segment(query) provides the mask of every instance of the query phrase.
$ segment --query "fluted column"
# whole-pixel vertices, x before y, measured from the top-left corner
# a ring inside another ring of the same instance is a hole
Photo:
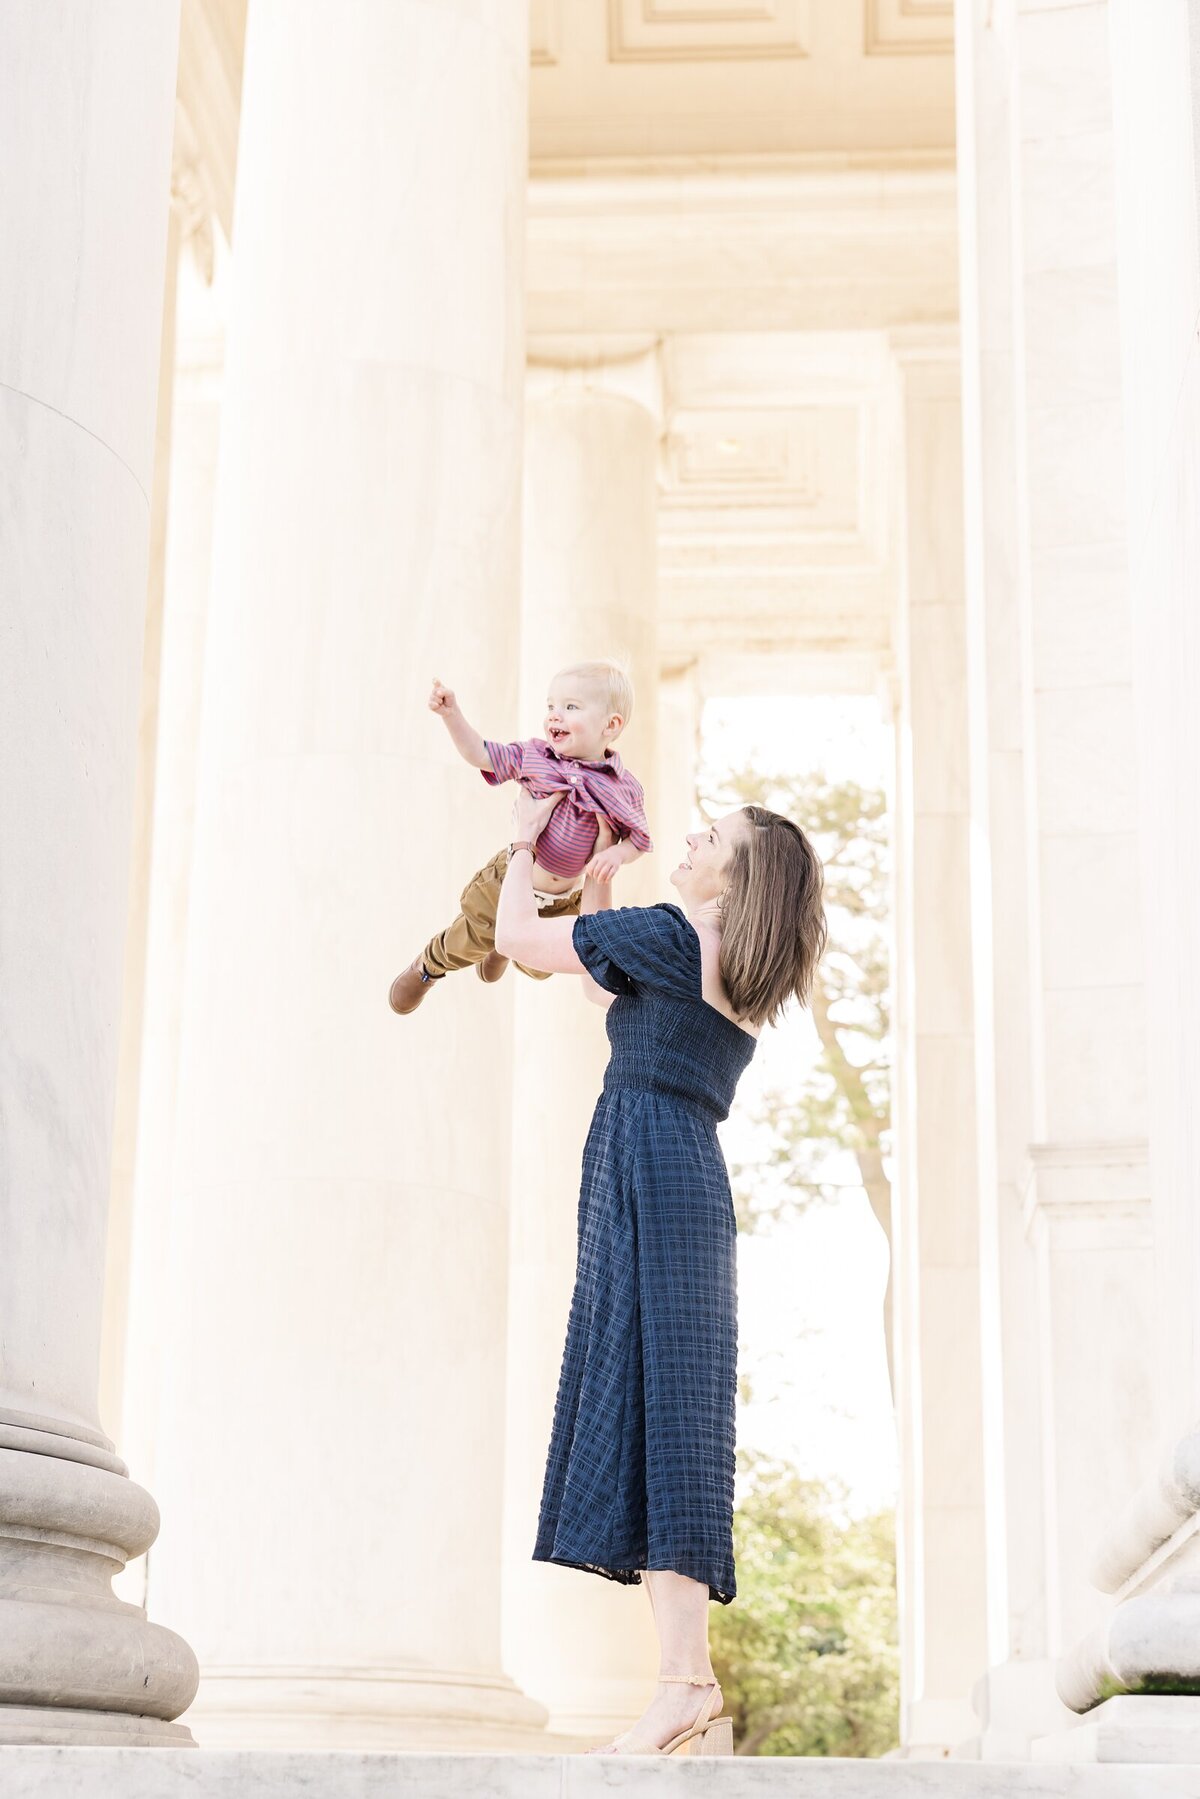
[[[187,1644],[111,1594],[112,1576],[155,1538],[159,1513],[149,1494],[130,1481],[97,1415],[97,1379],[147,564],[178,23],[177,8],[151,0],[55,7],[17,0],[0,17],[0,514],[0,582],[6,622],[0,668],[0,1171],[0,1743],[188,1743],[187,1729],[171,1724],[195,1692],[196,1666]]]
[[[976,1114],[972,1003],[965,641],[958,356],[952,335],[917,332],[897,338],[905,466],[905,567],[898,635],[899,687],[896,786],[896,923],[897,1125],[901,1155],[895,1216],[896,1374],[903,1482],[900,1506],[903,1742],[910,1754],[941,1753],[972,1734],[970,1687],[985,1653],[985,1583],[975,1151]]]
[[[115,1294],[110,1284],[105,1319],[110,1383],[120,1382],[122,1439],[133,1467],[154,1487],[155,1439],[162,1368],[159,1347],[171,1307],[168,1287],[171,1173],[193,847],[198,744],[208,607],[225,345],[224,316],[230,277],[225,256],[220,277],[209,287],[186,245],[179,268],[169,504],[161,648],[155,704],[158,716],[154,754],[152,821],[145,846],[148,885],[140,1055],[128,1076],[138,1082],[131,1108],[137,1119],[128,1233],[121,1247],[127,1259]],[[114,1248],[110,1226],[109,1281],[114,1279]],[[136,1568],[125,1578],[145,1580],[145,1568]]]
[[[1019,320],[1013,292],[1019,263],[1014,56],[1009,28],[980,0],[960,10],[958,45],[960,179],[962,186],[962,327],[971,803],[974,832],[974,994],[978,1082],[980,1243],[984,1429],[990,1476],[987,1489],[988,1643],[975,1693],[983,1758],[1028,1755],[1030,1738],[1062,1717],[1048,1660],[1041,1412],[1043,1397],[1038,1348],[1038,1280],[1021,1213],[1029,1144],[1033,1136],[1031,846],[1026,826],[1032,747],[1028,707],[1030,636],[1022,564],[1025,463],[1015,365]]]
[[[189,1623],[204,1670],[195,1726],[204,1743],[519,1748],[545,1719],[501,1673],[499,1632],[501,1487],[512,1053],[510,992],[449,980],[415,1016],[399,1020],[387,1007],[388,982],[453,911],[461,885],[508,832],[507,804],[464,765],[425,703],[432,675],[453,683],[474,718],[515,715],[523,344],[521,278],[528,44],[525,0],[255,1],[246,38],[231,309],[203,702],[173,1186],[172,1274],[156,1468],[180,1515],[173,1543],[150,1563],[150,1586]]]
[[[584,1000],[577,981],[559,978],[536,984],[516,976],[516,1010],[504,1633],[505,1662],[519,1682],[549,1708],[552,1731],[599,1738],[638,1715],[656,1671],[655,1642],[646,1590],[530,1561],[574,1274],[582,1148],[607,1059],[604,1013]],[[645,786],[655,853],[618,877],[613,903],[634,904],[672,895],[665,878],[673,863],[656,836],[657,633],[655,596],[658,428],[654,414],[654,364],[643,360],[590,374],[531,370],[526,444],[520,713],[510,720],[512,736],[538,730],[548,680],[557,669],[585,659],[614,656],[627,661],[637,691],[633,719],[617,748]]]

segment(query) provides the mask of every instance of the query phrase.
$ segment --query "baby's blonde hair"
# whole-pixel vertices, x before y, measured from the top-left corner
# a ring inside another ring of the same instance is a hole
[[[631,722],[634,700],[633,681],[624,665],[614,660],[593,660],[570,665],[558,671],[558,676],[581,675],[595,681],[599,685],[607,714],[617,713],[622,719],[625,727]]]

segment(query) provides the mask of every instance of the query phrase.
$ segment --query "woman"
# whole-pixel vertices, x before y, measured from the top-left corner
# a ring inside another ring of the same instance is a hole
[[[533,1558],[575,1567],[626,1583],[647,1585],[660,1644],[660,1684],[634,1727],[590,1753],[732,1753],[732,1726],[724,1717],[708,1650],[708,1603],[735,1597],[732,1527],[737,1340],[735,1218],[717,1131],[764,1024],[774,1022],[790,997],[806,1001],[825,939],[821,864],[804,834],[785,817],[746,806],[687,836],[688,853],[670,877],[683,903],[611,909],[611,887],[588,880],[577,919],[539,919],[532,889],[533,848],[557,801],[520,794],[514,813],[516,832],[497,908],[496,949],[545,972],[580,973],[588,996],[607,1008],[611,1056],[585,1147],[578,1217],[578,1262]]]

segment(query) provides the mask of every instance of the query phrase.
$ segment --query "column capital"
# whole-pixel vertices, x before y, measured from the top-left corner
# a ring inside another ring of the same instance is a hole
[[[585,343],[574,344],[577,356],[568,354],[570,346],[532,346],[526,372],[526,398],[532,402],[594,394],[624,400],[647,412],[661,431],[665,415],[661,345],[656,338],[621,355],[589,355]]]

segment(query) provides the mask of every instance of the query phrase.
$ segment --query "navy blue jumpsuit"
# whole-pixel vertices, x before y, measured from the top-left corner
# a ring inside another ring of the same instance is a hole
[[[756,1039],[703,999],[700,939],[678,905],[612,909],[578,918],[572,931],[575,949],[596,983],[616,996],[606,1015],[611,1056],[585,1144],[577,1230],[577,1269],[556,1401],[533,1557],[637,1585],[642,1569],[669,1569],[708,1584],[710,1600],[728,1603],[736,1594],[732,1533],[737,1355],[735,1215],[716,1125],[727,1116],[738,1080],[753,1056]]]

